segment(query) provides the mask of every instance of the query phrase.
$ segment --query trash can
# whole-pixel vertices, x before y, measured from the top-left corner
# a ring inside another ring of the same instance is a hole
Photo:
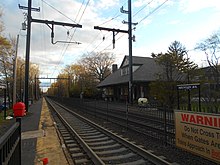
[[[13,105],[14,117],[22,117],[26,115],[25,104],[23,102],[19,102]]]

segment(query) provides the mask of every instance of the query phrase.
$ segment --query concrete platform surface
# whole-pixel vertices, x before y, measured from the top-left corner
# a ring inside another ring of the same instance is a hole
[[[22,132],[22,152],[21,157],[22,161],[22,165],[41,165],[43,164],[42,160],[45,158],[49,159],[48,160],[48,164],[59,165],[67,165],[69,164],[64,153],[64,149],[63,149],[57,134],[55,126],[54,126],[52,118],[47,106],[45,99],[41,99],[29,107],[29,111],[26,116],[22,118],[22,122],[21,126]]]

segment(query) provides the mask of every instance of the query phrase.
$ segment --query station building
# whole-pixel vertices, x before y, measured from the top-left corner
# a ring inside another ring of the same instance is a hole
[[[132,57],[133,81],[133,98],[134,100],[138,100],[138,98],[149,98],[149,84],[157,79],[157,74],[163,70],[162,66],[161,66],[155,62],[155,59],[148,57],[144,57],[134,56]],[[112,74],[111,74],[102,81],[97,87],[103,90],[103,97],[107,98],[111,101],[124,101],[129,98],[128,97],[129,75],[129,56],[125,56],[119,68],[118,68],[116,64],[113,64],[112,69]]]

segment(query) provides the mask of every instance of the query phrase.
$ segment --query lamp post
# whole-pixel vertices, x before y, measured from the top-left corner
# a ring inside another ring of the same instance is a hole
[[[25,63],[23,63],[20,67],[20,97],[21,101],[23,101],[22,90],[21,85],[22,87],[22,67],[23,67]]]

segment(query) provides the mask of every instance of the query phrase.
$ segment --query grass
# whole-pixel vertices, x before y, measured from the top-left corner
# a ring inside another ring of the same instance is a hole
[[[201,112],[212,113],[216,113],[215,107],[214,104],[211,104],[201,103]],[[198,103],[193,103],[192,101],[191,106],[191,110],[195,112],[199,112],[199,107]],[[181,106],[180,104],[180,109],[185,110],[189,109],[188,108],[188,105],[186,104],[182,104]],[[217,105],[218,109],[218,113],[220,113],[220,104]]]
[[[0,126],[1,124],[2,123],[5,121],[4,116],[4,111],[3,111],[1,112],[0,113]],[[13,111],[14,110],[10,109],[6,111],[6,117],[10,115],[13,115]]]

